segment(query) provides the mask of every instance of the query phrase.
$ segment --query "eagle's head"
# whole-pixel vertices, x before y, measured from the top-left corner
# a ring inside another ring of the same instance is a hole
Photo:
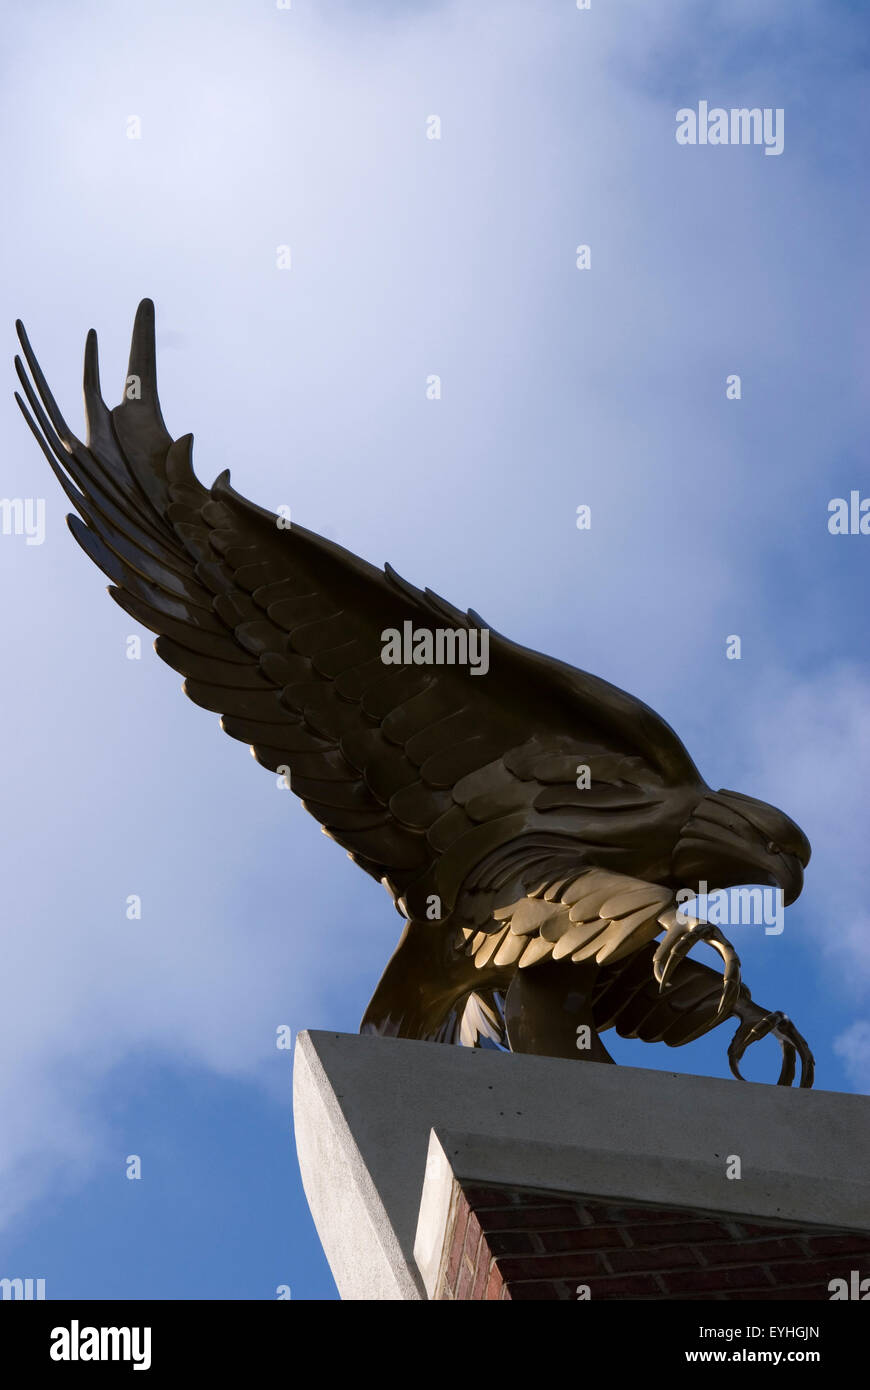
[[[803,887],[803,870],[810,860],[810,844],[801,829],[779,809],[762,801],[727,789],[707,794],[697,805],[683,826],[674,851],[672,863],[674,879],[681,887],[695,888],[701,880],[706,880],[709,892],[742,884],[768,884],[782,889],[786,907],[795,901]]]

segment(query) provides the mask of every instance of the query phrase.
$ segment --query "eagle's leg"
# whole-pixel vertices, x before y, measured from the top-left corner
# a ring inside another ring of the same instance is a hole
[[[661,990],[665,989],[675,968],[698,941],[704,941],[719,953],[724,963],[722,991],[718,1012],[719,1018],[724,1019],[734,1012],[741,988],[741,971],[739,958],[734,947],[715,925],[681,913],[678,908],[669,908],[657,918],[667,930],[653,958],[653,972]]]
[[[599,967],[594,963],[576,963],[566,960],[544,962],[516,971],[507,992],[504,1011],[508,1042],[512,1051],[557,1057],[614,1062],[598,1037],[594,1021],[591,1000]]]
[[[621,1037],[664,1043],[671,1047],[683,1046],[710,1032],[724,1021],[719,1007],[720,978],[716,971],[688,957],[677,964],[667,990],[662,992],[651,972],[656,943],[649,943],[630,956],[601,969],[593,998],[595,1019],[600,1033],[614,1026]],[[773,1013],[753,1003],[749,989],[743,984],[730,1017],[741,1021],[727,1055],[732,1073],[742,1080],[738,1064],[749,1045],[772,1033],[782,1047],[783,1059],[778,1085],[791,1085],[794,1079],[796,1057],[801,1058],[801,1087],[808,1088],[813,1085],[814,1061],[808,1045],[792,1023],[782,1013]]]

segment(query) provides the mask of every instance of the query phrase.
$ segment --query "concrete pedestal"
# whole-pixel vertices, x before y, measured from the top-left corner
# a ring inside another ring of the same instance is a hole
[[[298,1035],[294,1063],[294,1114],[300,1168],[311,1212],[343,1300],[450,1299],[773,1298],[830,1299],[832,1280],[870,1277],[870,1097],[811,1091],[370,1036],[311,1032]]]

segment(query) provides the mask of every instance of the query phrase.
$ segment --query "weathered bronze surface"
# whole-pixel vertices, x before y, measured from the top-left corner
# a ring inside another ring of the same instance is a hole
[[[813,1056],[788,1018],[753,1004],[732,946],[715,926],[678,916],[677,891],[768,883],[795,900],[811,850],[801,830],[776,807],[731,791],[710,791],[674,731],[647,705],[596,677],[515,644],[428,590],[422,591],[298,525],[286,523],[235,493],[225,472],[207,489],[191,470],[191,434],[173,441],[163,422],[157,395],[153,304],[145,299],[137,311],[124,401],[110,412],[100,396],[96,333],[88,333],[84,369],[87,445],[73,436],[59,412],[20,324],[19,335],[31,378],[15,358],[27,404],[15,397],[78,516],[68,518],[75,539],[113,582],[108,592],[132,617],[158,633],[157,653],[183,675],[190,699],[221,714],[225,732],[249,744],[261,765],[284,774],[306,808],[361,867],[385,885],[407,925],[363,1018],[362,1031],[610,1061],[599,1035],[603,1030],[679,1047],[734,1016],[740,1023],[728,1052],[733,1073],[748,1044],[772,1031],[783,1048],[780,1084],[792,1084],[799,1055],[802,1087],[813,1085]],[[488,641],[488,666],[432,663],[424,635],[454,633],[443,645]],[[384,664],[388,630],[419,638],[419,665],[406,645],[400,664]],[[723,958],[723,976],[685,956],[701,940]]]

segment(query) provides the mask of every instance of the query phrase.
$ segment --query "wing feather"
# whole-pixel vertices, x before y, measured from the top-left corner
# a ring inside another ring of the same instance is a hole
[[[390,627],[480,629],[486,625],[472,610],[465,614],[429,589],[417,589],[388,566],[382,571],[295,523],[291,526],[234,492],[226,471],[207,489],[192,471],[192,435],[173,440],[163,421],[157,390],[153,304],[144,299],[135,318],[124,401],[110,411],[101,396],[96,333],[87,335],[84,370],[87,443],[73,435],[56,404],[21,324],[18,404],[77,514],[68,520],[76,541],[113,582],[110,594],[131,616],[157,633],[157,654],[185,678],[184,689],[192,701],[220,714],[225,732],[248,743],[263,766],[290,768],[290,786],[352,856],[414,914],[434,891],[452,911],[461,897],[470,921],[490,920],[493,895],[547,888],[579,867],[576,845],[588,842],[594,864],[619,818],[644,816],[674,786],[703,785],[680,740],[651,709],[607,683],[489,632],[490,671],[484,679],[462,666],[384,666],[382,633]],[[563,897],[546,919],[548,936],[531,939],[519,963],[569,939],[589,907],[588,884],[582,882],[576,904]],[[644,936],[640,913],[655,902],[636,887],[620,895],[610,905],[619,924],[601,947],[612,956]],[[514,949],[508,938],[530,935],[515,929],[485,934],[487,956]],[[579,763],[592,767],[592,788],[575,786]]]

